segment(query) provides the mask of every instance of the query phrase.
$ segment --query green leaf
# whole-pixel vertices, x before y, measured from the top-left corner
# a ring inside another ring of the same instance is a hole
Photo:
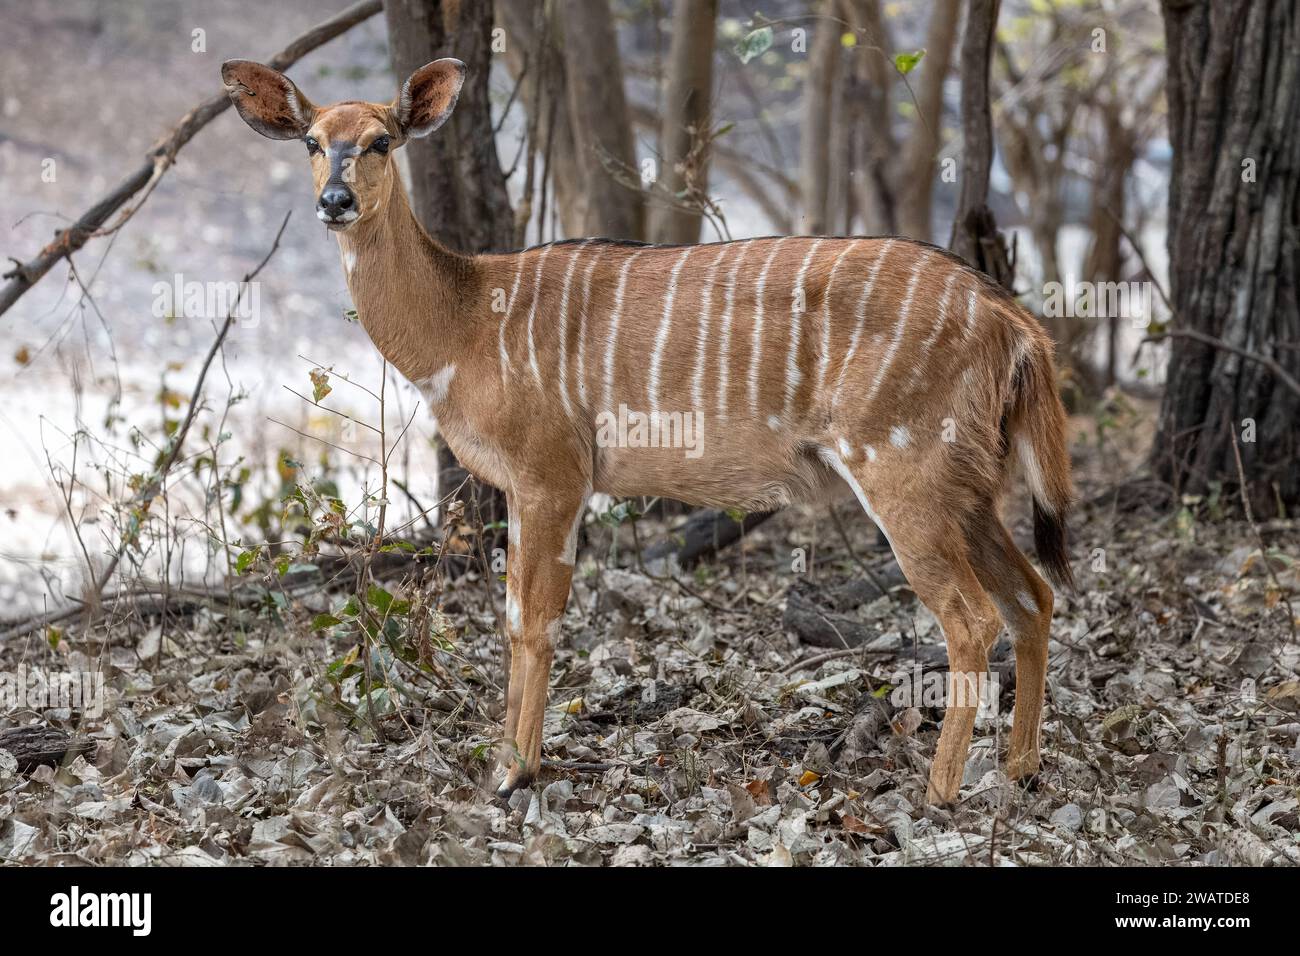
[[[748,32],[736,45],[735,52],[742,64],[746,64],[751,60],[767,51],[773,45],[774,35],[772,27],[764,26]]]
[[[910,53],[898,53],[894,55],[893,60],[896,69],[900,74],[905,75],[909,74],[921,60],[924,56],[926,51],[923,49]]]
[[[382,614],[387,613],[393,603],[394,597],[389,591],[378,585],[372,584],[367,592],[366,599],[368,603]]]
[[[261,547],[259,546],[240,553],[235,562],[235,569],[237,573],[241,575],[247,572],[253,565],[261,551]]]
[[[331,614],[326,613],[322,613],[315,616],[312,622],[311,626],[313,630],[318,630],[337,625],[343,623],[340,619]]]

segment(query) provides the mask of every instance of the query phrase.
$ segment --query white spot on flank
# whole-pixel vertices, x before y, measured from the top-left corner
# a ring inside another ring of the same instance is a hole
[[[890,430],[889,438],[891,445],[899,449],[905,449],[910,443],[910,431],[904,426],[893,426]]]
[[[748,393],[751,414],[756,416],[758,412],[760,379],[759,375],[762,357],[762,338],[764,311],[763,302],[767,274],[781,246],[790,237],[783,237],[775,242],[759,274],[756,285],[751,354],[751,358],[748,376]]]
[[[561,398],[568,418],[573,418],[573,410],[569,394],[567,379],[568,355],[567,348],[568,344],[567,321],[571,281],[580,253],[587,244],[585,240],[577,246],[571,257],[564,279],[559,310],[559,358],[558,379]]]
[[[806,307],[806,297],[804,287],[804,280],[815,251],[824,240],[818,238],[812,242],[796,276],[795,285],[792,295],[790,339],[786,367],[784,415],[790,417],[801,376],[798,364],[798,353],[802,330],[801,324],[802,314]]]
[[[631,267],[644,250],[639,250],[628,257],[621,268],[614,298],[614,307],[611,315],[606,352],[604,358],[604,410],[613,410],[614,364],[619,326],[628,277]]]
[[[838,445],[840,456],[846,460],[852,457],[852,446],[842,437],[838,439]]]
[[[662,316],[651,358],[647,387],[647,399],[651,413],[656,414],[659,410],[659,380],[663,353],[667,343],[671,329],[672,311],[677,289],[679,275],[686,261],[694,247],[688,246],[682,253],[672,269],[664,299]]]
[[[869,462],[875,462],[877,458],[877,453],[872,445],[864,445],[864,452]]]
[[[893,239],[885,241],[879,254],[873,263],[867,279],[864,283],[863,288],[855,309],[855,327],[837,379],[836,388],[831,401],[832,409],[838,402],[839,395],[843,387],[846,373],[856,350],[865,326],[867,305],[884,262],[894,243]]]
[[[540,298],[544,262],[553,246],[547,245],[542,250],[538,258],[535,270],[534,290],[527,321],[527,336],[529,356],[529,363],[538,387],[542,386],[542,378],[537,360],[534,335],[534,323]]]
[[[456,372],[456,366],[453,362],[444,366],[420,384],[421,390],[430,404],[439,404],[446,400],[451,382]]]
[[[700,307],[700,316],[697,330],[695,366],[692,381],[692,408],[703,413],[703,399],[702,392],[704,367],[710,327],[713,295],[717,272],[720,264],[729,249],[729,244],[724,243],[709,268],[706,279],[702,285]]]
[[[912,304],[923,266],[928,262],[929,256],[919,255],[913,265],[907,289],[894,330],[892,338],[866,397],[868,403],[874,400],[898,351],[904,336]]]
[[[780,417],[774,414],[767,417],[767,424],[770,429],[777,432],[780,429],[782,422]]]

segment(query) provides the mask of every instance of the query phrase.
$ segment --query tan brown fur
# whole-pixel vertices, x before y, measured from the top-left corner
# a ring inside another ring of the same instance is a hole
[[[693,503],[758,511],[810,499],[848,483],[888,536],[908,581],[944,627],[953,672],[984,673],[987,653],[1004,620],[1017,640],[1019,682],[1009,761],[1013,777],[1038,768],[1038,727],[1053,593],[1014,546],[996,514],[1013,459],[1022,444],[1036,501],[1058,538],[1052,573],[1068,578],[1060,530],[1070,495],[1069,465],[1049,341],[1041,328],[1000,289],[939,249],[901,239],[774,238],[687,247],[649,247],[592,240],[475,257],[455,255],[428,238],[414,218],[391,156],[362,154],[352,183],[361,216],[337,233],[345,274],[361,323],[385,358],[425,391],[447,442],[468,470],[507,493],[511,516],[506,630],[513,650],[504,733],[506,791],[530,781],[540,764],[547,675],[571,579],[574,530],[590,493],[662,495]],[[312,107],[304,128],[321,144],[363,144],[384,132],[399,142],[413,127],[437,126],[451,109],[461,74],[438,60],[407,83],[412,102]],[[599,442],[601,415],[624,405],[636,411],[703,412],[705,450],[694,459],[678,448],[610,447]],[[974,722],[974,707],[950,707],[946,716],[928,793],[944,803],[956,797]],[[285,111],[268,101],[287,87],[242,64],[227,78],[260,89],[252,101],[234,85],[231,94],[254,129],[285,122]],[[312,159],[320,190],[320,159]]]

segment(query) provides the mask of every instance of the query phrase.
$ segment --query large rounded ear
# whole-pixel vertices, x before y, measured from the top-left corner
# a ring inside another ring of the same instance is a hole
[[[442,58],[420,68],[406,81],[398,97],[391,106],[392,112],[403,137],[414,138],[426,136],[441,126],[451,114],[464,81],[466,68],[462,62],[454,58]]]
[[[221,72],[226,89],[240,116],[254,130],[270,138],[282,140],[300,138],[305,135],[313,120],[315,107],[286,76],[262,64],[244,60],[229,60],[222,65]]]

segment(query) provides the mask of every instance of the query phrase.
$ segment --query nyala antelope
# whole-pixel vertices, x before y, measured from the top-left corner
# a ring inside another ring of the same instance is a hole
[[[1071,585],[1063,522],[1072,495],[1063,410],[1057,396],[1051,343],[1037,323],[998,287],[942,250],[906,239],[785,237],[668,247],[595,239],[552,243],[518,252],[470,256],[453,253],[429,237],[414,217],[392,155],[397,146],[437,130],[454,108],[466,69],[457,59],[439,59],[413,73],[392,103],[342,102],[318,108],[285,76],[256,62],[225,62],[222,77],[242,119],[265,137],[304,141],[310,158],[319,218],[335,235],[359,320],[383,356],[422,390],[450,447],[473,475],[505,491],[509,510],[506,629],[512,651],[503,732],[501,795],[528,784],[539,770],[549,670],[571,584],[578,530],[589,495],[659,495],[701,505],[764,511],[847,487],[885,534],[914,592],[942,623],[952,672],[972,681],[987,670],[987,652],[1005,622],[1016,640],[1016,696],[1007,767],[1012,779],[1036,772],[1053,591],[1018,549],[999,518],[998,504],[1012,460],[1018,460],[1032,492],[1037,555],[1054,582]],[[932,803],[950,803],[958,793],[979,702],[950,699],[928,785]],[[693,451],[657,441],[612,441],[603,420],[635,413],[654,427],[690,416],[704,427]]]

